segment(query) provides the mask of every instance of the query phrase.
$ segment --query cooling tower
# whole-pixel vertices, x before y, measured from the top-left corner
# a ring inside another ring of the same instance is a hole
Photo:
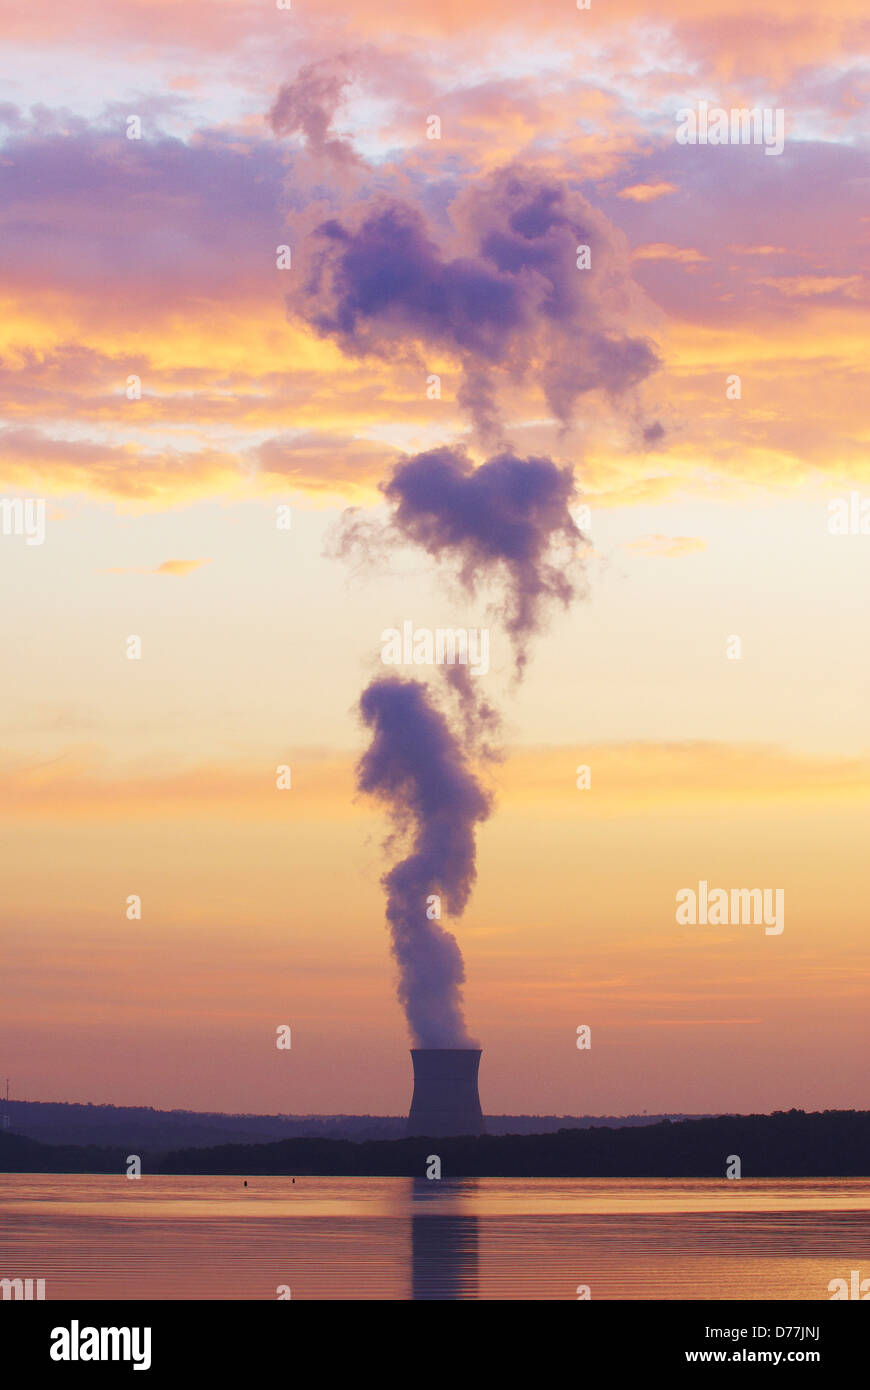
[[[407,1128],[408,1135],[432,1136],[482,1135],[485,1131],[478,1091],[478,1071],[481,1049],[411,1049],[414,1075],[414,1088]]]

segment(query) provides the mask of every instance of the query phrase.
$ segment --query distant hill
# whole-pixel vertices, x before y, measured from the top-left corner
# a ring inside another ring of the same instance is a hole
[[[234,1144],[179,1150],[151,1163],[143,1162],[143,1171],[163,1174],[423,1176],[430,1153],[440,1156],[443,1176],[576,1177],[724,1177],[730,1155],[740,1155],[743,1177],[870,1177],[870,1112],[846,1111],[806,1112],[794,1110],[768,1115],[724,1116],[640,1126],[567,1128],[546,1134],[487,1136],[476,1138],[370,1140],[361,1143],[329,1138],[296,1138],[255,1145]],[[107,1148],[45,1145],[20,1135],[0,1132],[0,1171],[124,1173],[127,1154],[136,1147]]]
[[[127,1152],[154,1155],[173,1149],[210,1147],[226,1143],[253,1144],[292,1138],[325,1138],[361,1141],[405,1137],[406,1116],[334,1115],[237,1115],[176,1110],[163,1111],[150,1108],[52,1102],[9,1101],[9,1131],[48,1144],[127,1146]],[[522,1134],[555,1132],[561,1128],[583,1128],[599,1124],[614,1127],[652,1124],[666,1117],[661,1115],[624,1117],[518,1116],[489,1116],[486,1121],[489,1134]],[[691,1118],[682,1115],[667,1117],[673,1119]]]
[[[95,1146],[49,1145],[9,1132],[0,1131],[0,1172],[26,1173],[35,1172],[58,1173],[123,1173],[126,1169],[125,1161],[128,1150],[114,1149]]]

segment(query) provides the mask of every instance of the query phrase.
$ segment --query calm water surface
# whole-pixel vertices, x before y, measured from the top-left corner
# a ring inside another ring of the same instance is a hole
[[[870,1179],[746,1180],[472,1179],[461,1181],[389,1178],[269,1177],[243,1178],[0,1174],[0,1277],[45,1278],[47,1299],[276,1299],[278,1285],[290,1286],[292,1299],[576,1299],[578,1285],[589,1285],[593,1299],[829,1299],[828,1282],[857,1269],[870,1278]]]

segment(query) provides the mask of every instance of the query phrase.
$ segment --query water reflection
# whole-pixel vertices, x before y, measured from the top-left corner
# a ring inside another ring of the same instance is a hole
[[[411,1229],[412,1299],[417,1300],[468,1300],[478,1298],[479,1221],[477,1216],[456,1214],[456,1203],[464,1197],[473,1197],[477,1183],[473,1180],[462,1181],[414,1179],[410,1195],[412,1204],[425,1204],[427,1211],[412,1214]],[[439,1203],[450,1206],[451,1210],[442,1214],[437,1210]]]
[[[241,1177],[153,1177],[131,1184],[121,1175],[0,1175],[0,1275],[46,1278],[46,1299],[274,1299],[280,1286],[290,1286],[293,1300],[576,1300],[578,1284],[589,1285],[594,1299],[830,1299],[829,1282],[864,1266],[870,1231],[870,1179],[725,1180],[567,1180],[352,1178],[297,1177],[295,1186],[278,1177],[257,1177],[244,1189]]]

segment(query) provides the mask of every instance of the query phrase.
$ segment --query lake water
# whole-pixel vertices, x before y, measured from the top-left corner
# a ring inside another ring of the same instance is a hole
[[[243,1178],[0,1174],[0,1277],[45,1278],[47,1299],[276,1299],[278,1286],[289,1286],[292,1299],[576,1299],[578,1285],[588,1286],[594,1299],[829,1299],[828,1282],[857,1269],[870,1278],[870,1179],[741,1180],[473,1179],[461,1181],[389,1178],[277,1177]]]

